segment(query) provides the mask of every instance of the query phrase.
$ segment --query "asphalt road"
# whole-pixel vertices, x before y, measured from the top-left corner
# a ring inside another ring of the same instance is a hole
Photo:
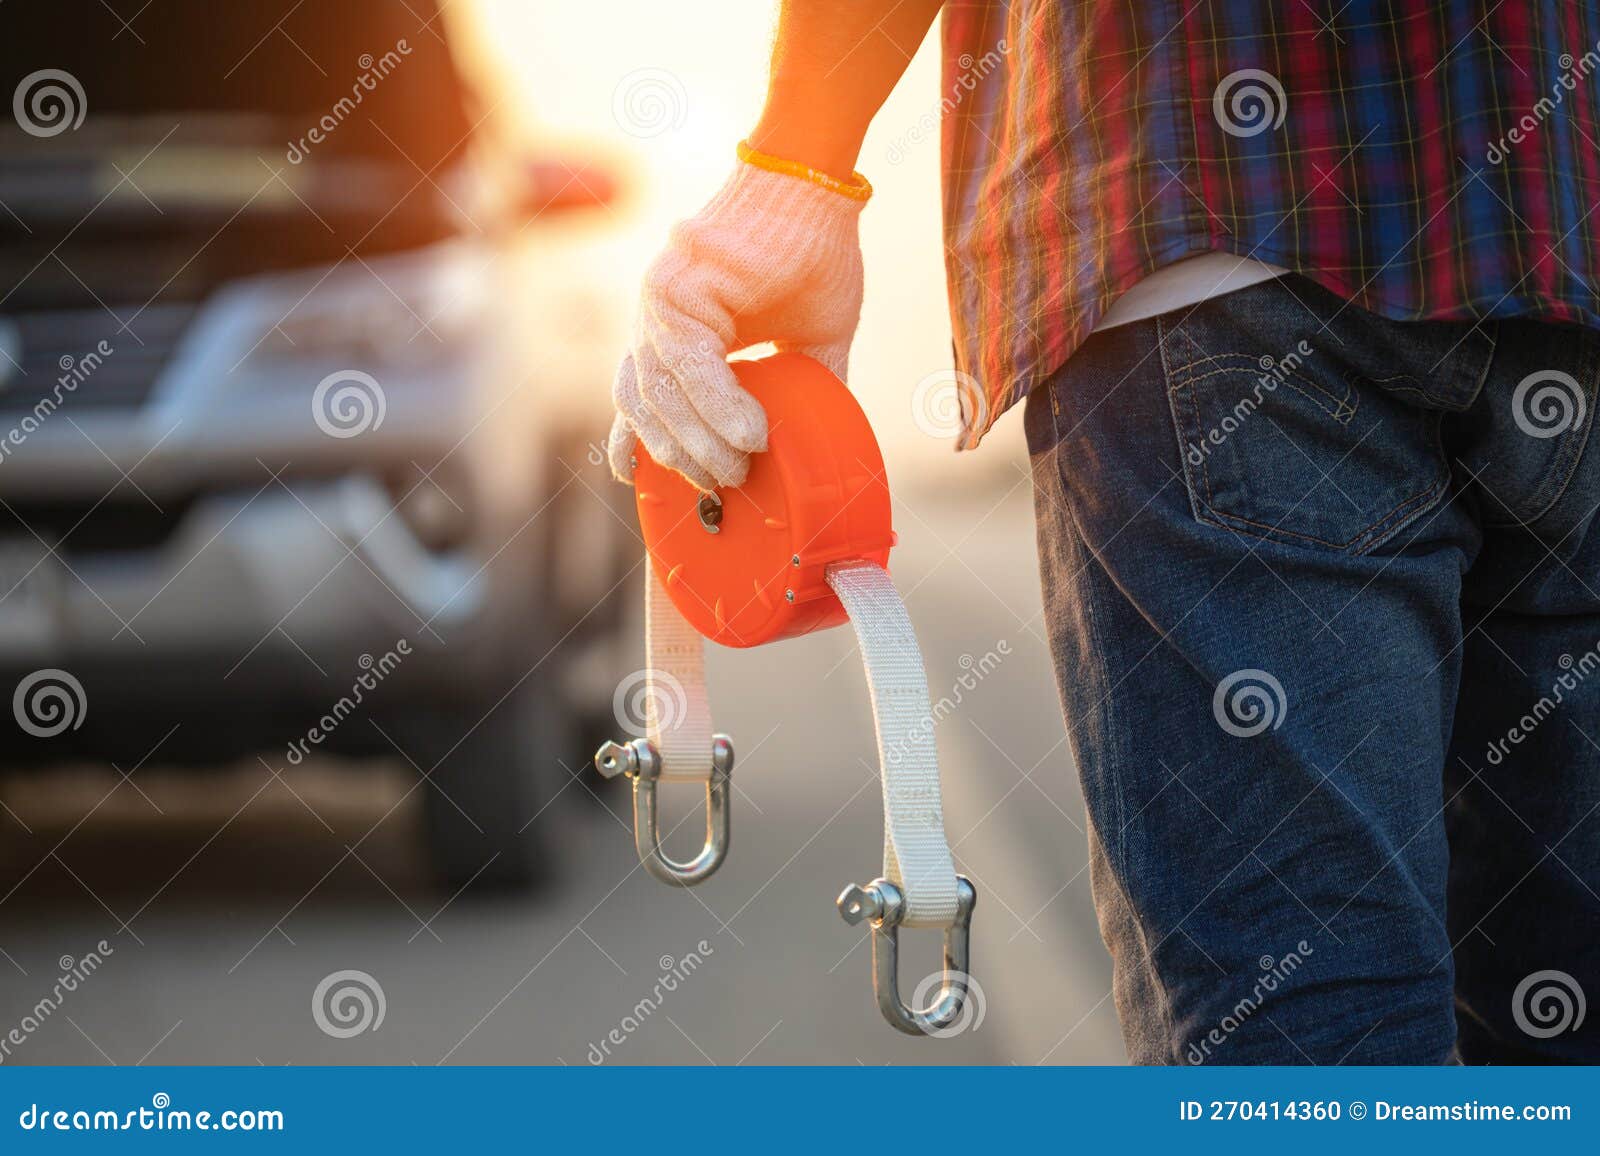
[[[866,937],[840,921],[831,902],[842,885],[877,875],[881,835],[872,727],[858,656],[845,629],[752,652],[715,652],[709,670],[719,722],[739,743],[733,854],[719,875],[693,892],[667,890],[637,869],[626,828],[626,795],[586,775],[571,785],[546,826],[561,848],[562,872],[542,893],[514,900],[451,900],[426,884],[414,779],[399,766],[320,763],[274,773],[259,760],[198,775],[142,766],[131,776],[93,767],[10,780],[0,800],[0,1039],[0,1062],[12,1064],[675,1063],[1119,1063],[1124,1059],[1108,992],[1110,971],[1089,903],[1082,807],[1062,732],[1039,616],[1028,482],[1016,466],[1001,463],[975,498],[958,483],[901,494],[894,572],[922,639],[933,697],[953,700],[938,729],[949,829],[959,863],[981,892],[972,941],[982,1016],[956,1039],[908,1040],[881,1023],[872,1003]],[[342,971],[363,971],[382,992],[382,1020],[354,1034],[329,1034],[312,1011],[318,984]],[[904,933],[906,984],[937,966],[932,933]],[[96,970],[57,994],[61,974],[81,971],[98,954]]]

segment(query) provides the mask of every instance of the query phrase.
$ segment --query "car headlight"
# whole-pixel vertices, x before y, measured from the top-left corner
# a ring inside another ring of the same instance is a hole
[[[308,358],[367,366],[424,364],[450,354],[475,337],[485,321],[482,278],[464,253],[455,251],[430,252],[350,264],[311,289],[297,294],[288,286],[263,303],[263,312],[271,314],[281,305],[281,316],[266,316],[252,358]]]

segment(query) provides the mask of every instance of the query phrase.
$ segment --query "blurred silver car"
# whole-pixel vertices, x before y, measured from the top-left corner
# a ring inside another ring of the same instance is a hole
[[[399,757],[421,774],[434,859],[447,886],[527,883],[540,872],[541,813],[581,765],[588,737],[570,689],[586,650],[612,644],[631,550],[590,443],[603,429],[616,308],[606,281],[610,180],[595,167],[508,157],[486,140],[491,102],[463,82],[434,4],[383,0],[322,4],[164,2],[142,11],[120,37],[96,0],[0,11],[0,57],[16,98],[0,144],[0,675],[14,698],[3,759],[10,766],[79,758],[203,765],[256,752],[274,769],[328,754]]]

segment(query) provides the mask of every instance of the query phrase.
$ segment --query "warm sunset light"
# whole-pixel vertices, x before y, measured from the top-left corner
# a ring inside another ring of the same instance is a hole
[[[1600,969],[1600,0],[0,0],[0,1139],[98,1131],[167,1151],[170,1132],[284,1132],[299,1152],[711,1145],[729,1135],[781,1153],[932,1144],[984,1156],[1024,1129],[1073,1148],[1254,1147],[1364,1155],[1442,1145],[1593,1152]]]
[[[520,130],[620,158],[626,163],[635,199],[627,206],[629,239],[616,267],[618,283],[634,284],[670,222],[693,213],[726,175],[735,143],[750,131],[764,91],[774,18],[772,6],[750,0],[699,0],[688,6],[621,0],[597,6],[528,4],[518,0],[458,0],[447,12],[473,33],[473,52],[511,96],[505,111]],[[856,390],[889,454],[891,472],[914,471],[928,476],[998,467],[995,459],[951,461],[948,440],[928,438],[912,408],[919,381],[949,365],[949,324],[939,244],[938,118],[940,99],[936,45],[927,43],[867,138],[858,166],[879,192],[861,225],[869,292],[851,363]],[[604,51],[593,45],[598,25],[604,26]]]

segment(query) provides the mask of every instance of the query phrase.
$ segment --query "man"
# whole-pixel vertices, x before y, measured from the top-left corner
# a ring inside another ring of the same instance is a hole
[[[1600,1059],[1600,1016],[1583,1015],[1600,984],[1600,445],[1592,445],[1600,348],[1600,3],[1576,2],[1001,0],[944,4],[946,249],[967,448],[1010,406],[1026,397],[1045,609],[1067,726],[1089,810],[1092,882],[1128,1050],[1137,1063],[1342,1063],[1556,1062]],[[938,0],[785,0],[765,108],[728,184],[698,217],[679,226],[648,275],[633,349],[618,375],[611,464],[626,480],[634,440],[703,487],[737,484],[766,437],[762,409],[739,389],[722,355],[760,340],[808,352],[842,375],[863,292],[856,219],[871,189],[853,170],[865,130],[941,6]]]

